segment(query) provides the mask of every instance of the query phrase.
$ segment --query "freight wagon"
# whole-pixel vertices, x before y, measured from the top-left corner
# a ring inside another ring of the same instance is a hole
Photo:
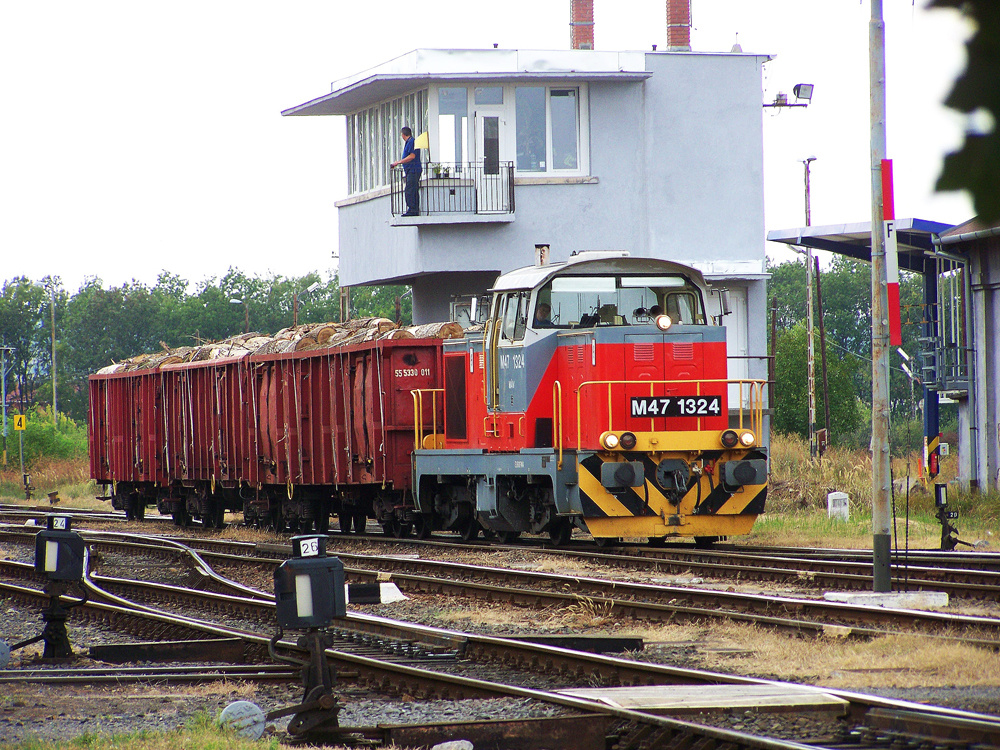
[[[250,355],[160,366],[156,369],[93,375],[90,379],[90,457],[92,478],[110,488],[113,503],[130,517],[141,518],[147,506],[154,504],[182,526],[197,518],[207,527],[219,526],[226,511],[241,511],[247,523],[288,530],[327,529],[331,514],[339,516],[342,530],[362,529],[370,516],[396,534],[408,533],[412,523],[412,503],[409,498],[414,417],[411,389],[434,387],[440,381],[441,339],[402,339],[280,354]],[[428,405],[425,420],[433,423]]]

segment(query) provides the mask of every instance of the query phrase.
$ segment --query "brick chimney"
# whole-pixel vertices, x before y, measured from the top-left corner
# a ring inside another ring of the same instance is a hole
[[[593,0],[571,0],[571,49],[581,49],[590,50],[594,49],[594,23]]]
[[[669,49],[674,50],[690,51],[691,7],[691,0],[666,0],[667,30],[667,45]]]

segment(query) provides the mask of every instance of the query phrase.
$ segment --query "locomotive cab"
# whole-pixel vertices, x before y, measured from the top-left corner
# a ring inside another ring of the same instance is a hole
[[[555,542],[567,542],[575,527],[601,540],[687,536],[703,540],[748,532],[765,503],[767,463],[761,440],[763,381],[728,380],[725,329],[706,311],[707,285],[698,270],[668,261],[630,257],[625,253],[581,253],[565,262],[516,270],[497,279],[485,331],[445,345],[444,432],[414,446],[414,482],[417,506],[426,528],[452,528],[469,538],[483,530],[488,534],[548,533]]]

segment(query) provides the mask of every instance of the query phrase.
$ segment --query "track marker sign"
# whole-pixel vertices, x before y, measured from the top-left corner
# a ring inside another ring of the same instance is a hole
[[[881,170],[883,194],[883,235],[885,252],[890,346],[902,346],[898,260],[898,251],[895,224],[892,167],[892,160],[884,159],[881,163]]]
[[[26,415],[13,415],[13,429],[16,431],[24,431],[26,428]]]

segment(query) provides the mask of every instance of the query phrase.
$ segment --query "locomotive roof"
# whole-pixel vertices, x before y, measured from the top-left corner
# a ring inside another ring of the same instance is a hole
[[[602,275],[618,273],[681,273],[703,288],[708,286],[701,272],[693,267],[670,261],[653,258],[630,257],[626,251],[616,252],[585,252],[572,256],[566,261],[556,262],[543,266],[529,266],[514,270],[500,276],[494,284],[490,291],[502,291],[532,289],[539,287],[553,277],[566,273],[589,275]]]

